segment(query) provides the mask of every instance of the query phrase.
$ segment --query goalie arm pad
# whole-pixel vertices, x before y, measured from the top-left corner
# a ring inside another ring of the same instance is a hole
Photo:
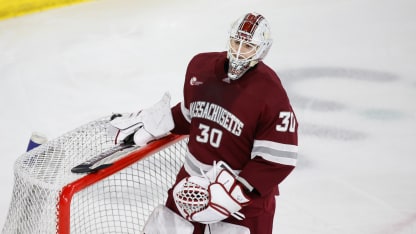
[[[170,95],[166,92],[161,100],[154,105],[141,111],[124,116],[118,117],[110,121],[110,125],[115,131],[114,137],[116,145],[134,134],[133,139],[136,145],[142,146],[146,144],[150,141],[164,136],[170,132],[168,131],[173,130],[174,124],[170,108]]]

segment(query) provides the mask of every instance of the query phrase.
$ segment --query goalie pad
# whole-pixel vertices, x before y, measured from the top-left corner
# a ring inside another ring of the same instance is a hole
[[[143,229],[143,234],[192,234],[194,229],[193,225],[191,223],[172,211],[168,208],[162,205],[159,205],[154,209],[152,213],[149,217]]]
[[[174,125],[170,107],[170,97],[169,93],[165,93],[161,100],[157,103],[149,108],[141,110],[139,112],[115,118],[109,122],[113,129],[109,129],[109,133],[115,137],[115,144],[121,143],[134,134],[133,139],[136,145],[142,146],[146,144],[150,141],[164,136],[169,133],[169,131],[173,129]]]
[[[209,226],[207,225],[205,229],[204,234],[250,234],[250,229],[244,226],[234,224],[223,222],[218,222],[216,223],[210,224]]]
[[[176,185],[173,190],[174,200],[177,207],[182,216],[188,220],[208,224],[215,223],[232,216],[240,220],[244,219],[244,215],[238,211],[250,202],[250,198],[245,195],[241,186],[235,179],[236,175],[229,171],[221,168],[214,165],[212,169],[206,173],[204,177],[196,176],[192,176],[185,178]]]

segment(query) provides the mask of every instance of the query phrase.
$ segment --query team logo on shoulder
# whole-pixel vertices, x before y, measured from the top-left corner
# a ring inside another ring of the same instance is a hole
[[[190,84],[191,86],[195,86],[203,84],[203,82],[197,80],[197,77],[192,77],[190,80]]]

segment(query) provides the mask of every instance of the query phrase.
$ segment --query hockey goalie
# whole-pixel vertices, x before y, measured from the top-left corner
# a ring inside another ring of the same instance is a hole
[[[166,203],[156,208],[148,220],[143,231],[145,234],[160,233],[202,234],[207,233],[235,233],[268,234],[272,233],[275,210],[275,196],[279,194],[278,186],[294,169],[297,159],[297,135],[298,123],[285,90],[277,74],[263,62],[272,44],[269,22],[262,15],[255,13],[248,13],[237,20],[230,29],[227,51],[203,53],[196,55],[189,63],[185,76],[183,101],[170,108],[170,95],[165,95],[159,103],[152,107],[133,114],[115,117],[111,122],[114,132],[115,143],[131,141],[138,145],[143,145],[170,132],[175,134],[189,135],[188,147],[184,164],[177,175],[175,183],[169,191]]]

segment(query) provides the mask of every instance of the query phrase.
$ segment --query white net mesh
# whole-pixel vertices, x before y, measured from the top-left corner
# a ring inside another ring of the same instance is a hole
[[[59,211],[58,202],[62,188],[66,185],[85,176],[85,174],[75,174],[71,172],[71,168],[100,153],[114,146],[107,134],[108,117],[89,123],[26,153],[17,159],[15,166],[15,183],[7,219],[1,233],[57,233],[57,226],[58,222],[57,215]],[[167,195],[167,191],[174,182],[175,176],[183,162],[186,149],[186,141],[182,140],[144,159],[139,161],[84,189],[74,195],[70,207],[70,233],[139,233],[152,210],[159,204],[163,204]],[[128,150],[122,154],[129,154]]]

